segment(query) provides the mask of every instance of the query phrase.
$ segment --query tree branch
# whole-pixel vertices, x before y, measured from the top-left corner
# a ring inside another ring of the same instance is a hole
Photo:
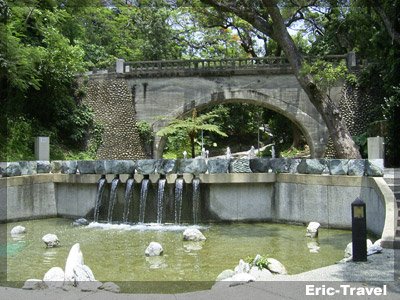
[[[379,16],[383,22],[386,29],[393,41],[400,45],[400,33],[395,30],[393,25],[391,21],[385,12],[379,0],[375,0],[373,1],[374,3],[373,8],[375,11]]]

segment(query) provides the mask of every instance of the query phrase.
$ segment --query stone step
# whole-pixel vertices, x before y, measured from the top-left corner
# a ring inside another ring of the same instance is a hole
[[[385,182],[390,186],[392,185],[393,186],[400,186],[400,178],[396,177],[397,178],[385,177],[384,178]]]

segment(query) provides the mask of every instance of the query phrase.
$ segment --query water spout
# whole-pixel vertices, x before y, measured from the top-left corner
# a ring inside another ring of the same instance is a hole
[[[182,204],[183,192],[183,188],[184,182],[183,178],[177,178],[175,182],[175,224],[180,224],[181,220]]]
[[[131,176],[127,181],[126,183],[125,196],[125,202],[123,216],[123,222],[126,223],[128,222],[128,219],[130,211],[130,207],[133,196],[134,186],[134,180]]]
[[[147,178],[145,178],[142,180],[140,196],[139,216],[139,223],[144,223],[145,215],[146,204],[147,200],[148,192],[149,181],[151,181]]]
[[[114,207],[117,197],[117,192],[118,186],[120,182],[119,175],[116,175],[111,184],[111,188],[109,200],[108,219],[107,218],[108,223],[110,223],[112,222],[112,218]]]
[[[98,187],[96,197],[95,207],[94,212],[94,222],[98,222],[99,212],[100,208],[102,204],[102,200],[104,191],[105,185],[107,182],[105,175],[102,175],[98,182]]]
[[[157,223],[160,224],[162,223],[163,212],[164,196],[164,192],[166,180],[165,178],[161,178],[158,182],[157,202]]]
[[[193,223],[196,224],[198,223],[199,216],[200,202],[200,179],[198,178],[194,178],[192,183],[193,191]]]

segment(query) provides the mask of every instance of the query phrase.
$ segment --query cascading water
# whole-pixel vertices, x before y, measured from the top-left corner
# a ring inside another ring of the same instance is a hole
[[[107,182],[107,181],[104,175],[99,179],[98,183],[98,187],[96,197],[95,207],[94,212],[94,222],[98,222],[99,212],[100,208],[102,204],[102,200],[104,191],[105,185]]]
[[[158,181],[157,201],[157,223],[160,224],[162,223],[163,213],[164,196],[164,192],[166,181],[167,180],[163,178]]]
[[[183,191],[183,186],[184,182],[183,178],[177,178],[175,182],[175,222],[176,224],[180,224],[181,220],[182,205]]]
[[[198,223],[199,216],[200,202],[200,179],[198,178],[194,178],[192,182],[193,194],[192,196],[193,200],[193,223],[196,224]]]
[[[144,223],[145,215],[146,204],[147,198],[148,193],[149,179],[145,178],[142,180],[140,196],[139,216],[139,223]]]
[[[125,200],[123,216],[123,222],[126,223],[128,222],[128,219],[130,211],[130,207],[133,196],[134,186],[134,180],[131,176],[126,182],[125,197],[124,201]]]
[[[109,200],[108,218],[107,220],[109,224],[110,222],[111,224],[112,220],[113,211],[117,196],[117,189],[120,182],[119,176],[117,175],[116,175],[111,184],[111,188]]]

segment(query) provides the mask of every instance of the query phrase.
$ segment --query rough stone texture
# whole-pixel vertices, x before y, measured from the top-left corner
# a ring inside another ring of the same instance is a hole
[[[92,160],[81,160],[77,161],[77,166],[80,174],[95,174],[95,166],[96,162]]]
[[[47,287],[46,283],[43,281],[39,279],[29,279],[27,280],[26,280],[22,288],[22,289],[27,290],[39,290],[46,289]]]
[[[267,269],[259,269],[258,267],[254,267],[254,266],[250,269],[249,274],[255,278],[255,281],[267,281],[274,275]]]
[[[383,176],[383,172],[382,168],[381,168],[375,164],[371,161],[367,160],[366,163],[365,167],[365,171],[367,176],[372,176],[381,177]]]
[[[288,274],[287,273],[286,269],[282,263],[277,260],[273,258],[268,258],[268,266],[267,266],[269,270],[273,273],[284,275]]]
[[[349,160],[343,159],[330,159],[332,160],[328,160],[329,173],[332,175],[347,175],[348,171],[348,166]]]
[[[107,282],[103,284],[99,287],[99,289],[104,290],[109,292],[118,293],[120,292],[120,287],[114,283],[112,282]]]
[[[11,236],[14,236],[26,233],[26,228],[20,225],[13,227],[10,232]]]
[[[139,160],[137,161],[137,165],[136,167],[137,173],[146,175],[150,174],[154,174],[156,170],[157,164],[160,163],[156,160],[151,159],[148,159],[144,160]]]
[[[111,173],[114,174],[132,174],[135,172],[135,168],[136,164],[135,161],[131,160],[112,160],[107,162],[111,164]]]
[[[348,175],[355,176],[364,176],[365,174],[365,160],[361,159],[350,159],[348,165]]]
[[[248,159],[239,159],[231,161],[229,168],[229,172],[232,173],[252,173],[252,171],[250,167],[250,160]]]
[[[43,280],[49,288],[60,288],[62,287],[64,283],[64,279],[65,275],[63,269],[62,269],[59,267],[54,267],[49,270],[48,270],[44,276]]]
[[[270,168],[270,159],[268,158],[256,158],[254,159],[250,159],[250,168],[253,173],[268,173]]]
[[[306,236],[309,237],[314,238],[318,236],[318,230],[320,226],[320,223],[316,222],[310,222],[307,227],[306,232]]]
[[[198,229],[194,228],[187,228],[183,233],[183,240],[188,241],[202,241],[206,240],[206,238]]]
[[[74,226],[85,226],[89,224],[89,221],[87,219],[83,218],[80,218],[76,220],[71,224]]]
[[[301,163],[298,165],[297,169],[298,173],[303,174],[322,174],[325,169],[326,165],[324,160],[316,159],[302,159]]]
[[[229,159],[209,159],[207,163],[208,170],[210,174],[217,173],[228,173],[229,169],[230,161]]]
[[[101,174],[103,175],[108,174],[112,174],[112,161],[110,160],[98,160],[96,161],[95,162],[95,174]]]
[[[137,159],[146,158],[143,148],[141,144],[136,123],[136,114],[135,107],[134,90],[130,91],[125,80],[119,79],[98,78],[89,80],[87,84],[87,92],[84,101],[87,104],[93,109],[95,115],[95,119],[104,126],[104,132],[102,136],[103,142],[99,148],[97,153],[98,159]]]
[[[271,168],[273,173],[289,173],[290,167],[290,166],[287,159],[281,158],[272,158],[274,159],[270,159]]]
[[[199,174],[206,173],[207,171],[207,165],[204,159],[194,158],[196,159],[183,159],[178,161],[178,173],[181,174],[185,173],[189,173],[197,175]]]
[[[60,246],[60,242],[57,236],[58,235],[52,234],[46,234],[46,235],[42,237],[42,241],[45,243],[47,248],[51,248]]]
[[[61,173],[62,165],[62,161],[58,160],[53,160],[55,161],[51,161],[51,173],[55,174],[60,173]]]
[[[73,282],[86,281],[95,281],[94,275],[88,267],[84,265],[83,255],[80,249],[80,244],[76,242],[71,248],[66,262],[65,269],[65,281],[75,283]]]
[[[21,174],[21,168],[19,163],[17,162],[8,162],[6,165],[6,167],[3,172],[3,176],[6,177],[20,176]]]
[[[77,161],[64,161],[62,162],[61,173],[64,174],[76,174],[77,170]]]
[[[297,169],[299,164],[301,163],[302,159],[288,159],[289,167],[289,173],[291,173],[293,174],[297,173]]]
[[[235,274],[246,273],[248,273],[249,272],[251,267],[250,264],[245,262],[241,259],[240,260],[238,264],[234,269]]]
[[[151,242],[148,246],[145,251],[145,255],[148,256],[159,256],[163,254],[163,248],[160,243],[155,242]]]
[[[162,160],[159,160],[156,168],[156,172],[163,175],[172,174],[176,173],[177,169],[177,161],[175,160],[166,160],[160,159]]]
[[[51,169],[51,165],[49,161],[37,161],[37,171],[38,175],[40,173],[50,173]]]
[[[21,170],[21,175],[33,175],[37,174],[37,162],[35,161],[23,161],[19,162]]]

